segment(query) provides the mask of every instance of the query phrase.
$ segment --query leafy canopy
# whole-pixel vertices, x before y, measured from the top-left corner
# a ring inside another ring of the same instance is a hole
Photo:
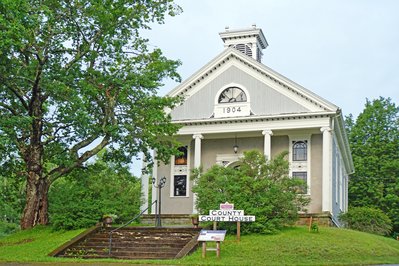
[[[170,0],[149,1],[137,0],[2,0],[0,5],[0,164],[2,168],[9,167],[11,172],[16,173],[26,178],[26,203],[20,225],[25,228],[48,223],[48,189],[55,180],[81,166],[100,151],[107,147],[109,154],[108,159],[124,164],[128,163],[140,152],[144,152],[150,165],[151,161],[149,150],[157,149],[157,159],[165,161],[178,150],[172,137],[179,127],[171,123],[171,119],[166,110],[175,106],[179,99],[157,96],[157,90],[167,78],[181,80],[176,71],[181,62],[167,59],[159,49],[149,50],[148,41],[140,36],[140,30],[149,29],[150,23],[162,23],[167,15],[174,16],[182,10]]]
[[[244,210],[246,215],[256,215],[256,222],[246,223],[242,223],[242,232],[272,233],[282,228],[295,222],[298,217],[298,209],[301,209],[309,203],[309,199],[304,195],[297,193],[302,190],[305,185],[302,180],[291,178],[288,176],[289,170],[289,165],[285,157],[288,153],[282,153],[271,161],[267,161],[264,155],[257,151],[244,152],[244,157],[240,160],[239,167],[233,168],[215,165],[205,173],[201,173],[197,170],[194,175],[196,183],[193,188],[193,192],[197,193],[197,207],[201,214],[208,215],[210,209],[219,209],[219,204],[226,202],[234,203],[235,209]],[[227,223],[222,226],[234,231],[236,226],[231,223]]]
[[[161,159],[169,158],[170,150],[166,144],[171,143],[170,137],[178,128],[170,123],[170,119],[163,110],[174,106],[179,99],[156,96],[156,90],[165,78],[180,79],[175,69],[181,63],[166,59],[158,48],[152,51],[147,48],[148,41],[139,35],[141,29],[149,29],[149,23],[155,22],[162,23],[166,15],[176,15],[181,9],[168,0],[156,1],[130,1],[126,0],[110,1],[81,0],[71,1],[49,0],[38,1],[29,0],[5,0],[0,2],[0,116],[0,152],[2,164],[11,160],[21,160],[25,165],[30,159],[34,144],[43,149],[41,161],[45,175],[54,180],[81,164],[106,146],[109,146],[110,156],[124,162],[130,162],[132,156],[141,151],[148,153],[150,148],[158,148]]]
[[[367,100],[364,110],[358,117],[355,122],[351,116],[346,118],[349,134],[349,139],[355,168],[355,172],[349,180],[349,204],[354,207],[373,207],[381,210],[389,216],[393,223],[393,230],[399,233],[399,107],[389,98],[380,98],[371,101]]]

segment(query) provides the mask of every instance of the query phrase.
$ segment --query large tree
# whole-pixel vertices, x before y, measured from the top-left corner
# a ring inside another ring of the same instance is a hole
[[[350,144],[352,152],[355,169],[355,173],[351,177],[349,183],[349,205],[356,207],[361,207],[365,206],[379,208],[389,216],[393,223],[394,230],[399,233],[399,107],[389,98],[381,98],[370,101],[371,100],[367,100],[364,110],[359,115],[355,122],[350,115],[346,120],[348,127]]]
[[[163,23],[165,16],[177,14],[181,9],[170,0],[145,1],[139,0],[1,0],[0,6],[0,167],[14,166],[26,179],[26,203],[21,220],[21,227],[26,228],[48,223],[48,191],[51,184],[57,179],[83,164],[106,146],[111,157],[122,162],[128,162],[141,151],[147,155],[152,148],[157,149],[159,159],[165,160],[175,151],[172,136],[178,128],[170,122],[170,118],[165,111],[176,104],[177,99],[156,96],[157,90],[164,78],[181,79],[175,71],[180,62],[166,59],[158,49],[148,50],[147,40],[140,36],[140,30],[149,28],[149,23]]]

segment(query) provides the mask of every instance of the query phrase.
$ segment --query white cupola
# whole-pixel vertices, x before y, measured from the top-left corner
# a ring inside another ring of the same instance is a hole
[[[262,54],[263,56],[262,50],[265,49],[268,45],[267,41],[261,29],[257,28],[254,23],[251,28],[242,29],[234,30],[230,30],[229,27],[226,27],[224,32],[219,33],[219,34],[223,41],[225,47],[232,47],[253,58],[259,62],[261,62]]]

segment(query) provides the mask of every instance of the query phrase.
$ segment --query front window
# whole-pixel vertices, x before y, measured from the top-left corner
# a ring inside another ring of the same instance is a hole
[[[307,193],[307,172],[293,172],[292,175],[292,177],[303,181],[303,186],[299,187],[298,188],[298,193],[305,194]]]
[[[307,141],[294,141],[293,144],[292,148],[293,150],[293,161],[307,161]]]
[[[185,175],[175,175],[174,178],[174,196],[186,196],[187,180],[187,176]]]

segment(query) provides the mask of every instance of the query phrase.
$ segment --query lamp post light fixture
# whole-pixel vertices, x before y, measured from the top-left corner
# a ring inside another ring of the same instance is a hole
[[[235,145],[233,146],[233,150],[235,154],[237,154],[239,146],[237,144],[237,133],[235,136]]]
[[[164,176],[157,182],[159,183],[155,182],[158,180],[154,177],[152,179],[152,183],[155,188],[158,188],[158,211],[156,214],[156,227],[162,227],[161,218],[161,191],[164,186],[165,186],[166,182],[166,177]]]

